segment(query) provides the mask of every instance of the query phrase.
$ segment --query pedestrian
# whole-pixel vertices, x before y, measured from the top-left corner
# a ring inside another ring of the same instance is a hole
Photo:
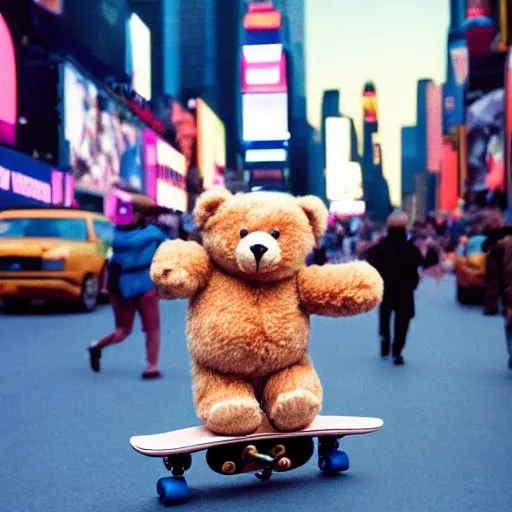
[[[395,365],[403,365],[405,361],[402,355],[405,344],[410,322],[415,315],[414,293],[419,283],[419,276],[418,269],[423,263],[423,256],[417,247],[407,239],[408,216],[403,212],[391,214],[387,220],[387,234],[376,244],[368,249],[365,257],[368,262],[377,269],[384,281],[384,295],[379,311],[379,330],[381,345],[381,357],[387,357],[391,351]],[[394,313],[394,334],[392,346],[390,323],[392,313]]]
[[[501,261],[501,273],[503,280],[503,291],[502,300],[506,312],[505,331],[505,335],[508,353],[508,368],[512,370],[512,235],[508,235],[502,240],[498,242],[498,249],[502,252],[502,256],[499,261]]]
[[[502,293],[501,286],[503,279],[501,275],[502,264],[501,260],[502,252],[497,243],[511,233],[511,226],[505,226],[503,216],[500,211],[495,210],[488,213],[483,234],[487,237],[483,243],[482,250],[486,253],[485,260],[485,275],[484,302],[484,315],[493,316],[499,314],[499,303]]]
[[[98,341],[92,342],[89,347],[90,363],[93,371],[99,372],[102,350],[108,346],[122,342],[131,334],[136,313],[139,313],[146,339],[146,348],[147,366],[142,375],[143,379],[160,378],[161,373],[158,367],[161,340],[160,325],[159,302],[156,288],[150,277],[150,266],[154,255],[158,247],[167,237],[158,227],[145,223],[143,213],[134,208],[131,202],[119,199],[113,243],[113,253],[109,266],[107,286],[115,320],[115,330]]]

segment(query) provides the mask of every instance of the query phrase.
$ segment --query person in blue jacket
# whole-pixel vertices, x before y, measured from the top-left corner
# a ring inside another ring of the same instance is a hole
[[[114,234],[113,253],[109,266],[108,283],[109,296],[115,319],[115,330],[98,341],[92,342],[89,347],[90,361],[93,372],[99,372],[102,348],[124,341],[131,334],[136,313],[139,313],[146,338],[147,367],[142,374],[143,379],[160,378],[161,373],[158,367],[161,341],[159,305],[159,300],[156,288],[150,277],[150,266],[154,255],[159,245],[168,238],[163,231],[154,225],[145,223],[142,214],[134,211],[132,203],[119,201]]]

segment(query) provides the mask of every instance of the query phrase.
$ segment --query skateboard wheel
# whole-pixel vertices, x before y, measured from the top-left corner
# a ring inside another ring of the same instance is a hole
[[[349,467],[349,461],[348,456],[345,452],[336,450],[329,450],[320,455],[318,463],[320,470],[327,472],[339,472],[346,471]]]
[[[231,461],[228,461],[224,463],[222,467],[222,473],[227,474],[234,474],[236,471],[236,465],[235,463]]]
[[[190,498],[190,492],[184,477],[166,477],[158,480],[157,485],[157,492],[160,502],[165,505],[173,505],[187,502]]]

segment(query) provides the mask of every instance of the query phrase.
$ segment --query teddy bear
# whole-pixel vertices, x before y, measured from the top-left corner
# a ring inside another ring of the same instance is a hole
[[[197,416],[211,432],[221,435],[244,435],[256,431],[264,419],[279,431],[296,431],[309,425],[320,411],[322,404],[322,387],[308,352],[311,315],[338,317],[368,312],[381,302],[383,290],[382,279],[376,270],[365,262],[305,267],[305,258],[320,241],[327,227],[328,212],[323,202],[315,196],[296,197],[280,192],[256,192],[232,194],[225,189],[212,189],[199,196],[192,215],[202,234],[202,243],[177,240],[164,242],[155,253],[150,273],[163,299],[188,299],[187,342],[191,363],[193,396]]]

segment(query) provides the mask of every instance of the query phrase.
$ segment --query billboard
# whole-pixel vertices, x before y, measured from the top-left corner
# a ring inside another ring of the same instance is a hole
[[[65,137],[69,151],[69,161],[74,173],[75,187],[80,190],[107,195],[113,185],[120,184],[131,187],[134,191],[142,192],[144,188],[143,175],[142,148],[143,141],[142,126],[130,112],[96,87],[95,83],[83,76],[70,63],[64,66],[64,127]]]
[[[361,167],[359,163],[351,161],[351,119],[343,117],[327,117],[325,123],[325,133],[326,167],[325,171],[326,181],[326,197],[332,201],[346,199],[361,199],[363,195],[362,188],[362,176]]]
[[[15,151],[0,147],[0,208],[32,206],[57,205],[71,206],[73,199],[73,185],[70,175]]]
[[[512,207],[512,50],[508,51],[505,79],[505,151],[504,151],[506,159],[506,183],[508,194],[508,204],[509,208]]]
[[[288,125],[288,97],[287,93],[261,93],[257,94],[242,94],[243,136],[244,142],[257,141],[285,141],[289,139],[290,135]]]
[[[151,33],[149,29],[136,14],[132,14],[129,24],[130,30],[130,39],[132,66],[132,87],[140,96],[149,101],[151,98]]]
[[[439,191],[439,209],[450,211],[457,208],[459,183],[458,182],[458,152],[456,148],[456,137],[452,136],[454,140],[443,140],[441,151],[442,156],[441,161],[440,175],[441,177]]]
[[[282,44],[260,44],[256,45],[244,45],[242,48],[242,93],[282,93],[287,92],[286,63],[286,57],[284,53]]]
[[[443,88],[443,104],[445,133],[455,133],[457,129],[456,127],[464,123],[465,87],[468,75],[469,58],[468,51],[465,40],[459,38],[458,40],[450,41],[448,47],[448,79]]]
[[[184,212],[188,211],[187,210],[186,175],[187,167],[185,156],[179,152],[150,129],[145,129],[144,134],[144,153],[146,194],[151,197],[156,205]]]
[[[208,189],[215,185],[224,185],[224,173],[226,165],[226,137],[224,124],[211,108],[202,100],[198,99],[196,104],[197,128],[197,161],[201,176],[203,180],[203,188]]]
[[[430,172],[439,172],[441,163],[442,128],[442,87],[430,81],[427,86],[427,170]]]
[[[362,102],[364,117],[364,122],[377,123],[377,101],[376,92],[372,83],[366,83],[363,93]]]
[[[2,71],[2,77],[0,81],[0,143],[2,143],[14,146],[16,142],[17,110],[17,86],[16,57],[14,43],[8,25],[0,13],[0,68]]]

